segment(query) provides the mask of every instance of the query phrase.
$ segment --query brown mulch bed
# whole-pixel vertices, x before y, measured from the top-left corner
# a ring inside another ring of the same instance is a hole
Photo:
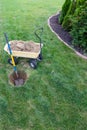
[[[60,24],[58,19],[60,15],[61,14],[56,14],[58,15],[54,15],[54,16],[50,18],[50,25],[54,32],[59,35],[60,38],[65,42],[70,45],[72,44],[72,38],[68,32],[64,30]]]
[[[87,59],[87,54],[85,53],[84,55],[83,49],[78,47],[73,46],[72,41],[73,40],[70,34],[68,33],[70,32],[65,31],[61,25],[60,26],[59,19],[60,13],[57,14],[49,18],[49,23],[50,27],[52,30],[52,32],[53,30],[55,34],[56,33],[59,38],[67,45],[73,50],[74,50],[76,54],[85,59]]]

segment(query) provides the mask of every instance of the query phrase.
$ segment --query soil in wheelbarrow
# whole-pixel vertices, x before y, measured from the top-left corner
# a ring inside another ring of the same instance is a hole
[[[18,71],[17,74],[14,72],[9,76],[10,81],[13,85],[17,87],[18,85],[18,87],[23,85],[25,82],[27,78],[27,74],[23,71]]]
[[[14,51],[18,51],[31,52],[38,52],[40,49],[40,45],[35,43],[32,41],[28,41],[16,40],[12,40],[14,41],[10,41],[11,45],[11,49]]]

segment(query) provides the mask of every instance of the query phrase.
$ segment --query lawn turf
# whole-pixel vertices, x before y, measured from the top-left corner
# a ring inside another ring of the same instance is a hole
[[[9,0],[1,0],[0,3],[0,34],[0,130],[86,130],[87,128],[87,61],[79,57],[71,50],[58,40],[56,36],[52,33],[47,24],[47,21],[50,16],[54,14],[61,9],[64,0],[24,0],[17,0],[13,1]],[[28,64],[26,58],[20,60],[20,64],[17,65],[17,69],[24,69],[28,76],[27,82],[22,87],[18,88],[12,86],[9,82],[9,74],[13,71],[13,67],[8,64],[7,60],[10,56],[3,50],[5,43],[4,32],[7,32],[9,40],[19,39],[17,40],[33,40],[39,42],[37,38],[35,37],[34,32],[39,27],[44,27],[43,38],[43,61],[39,63],[36,70],[31,69]]]

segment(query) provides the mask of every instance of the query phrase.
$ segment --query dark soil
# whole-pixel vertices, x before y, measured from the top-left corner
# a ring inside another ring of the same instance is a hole
[[[53,31],[57,34],[58,34],[59,37],[70,46],[76,50],[74,51],[76,51],[83,55],[83,56],[87,56],[87,53],[84,53],[84,52],[83,48],[79,47],[80,46],[75,46],[72,44],[72,40],[73,40],[70,34],[70,33],[65,30],[64,29],[60,24],[59,21],[60,12],[59,14],[55,15],[54,16],[50,18],[50,22],[49,23]]]
[[[20,86],[24,84],[27,78],[27,76],[25,72],[23,71],[18,71],[17,74],[14,72],[9,76],[10,80],[11,83],[15,86]]]
[[[61,39],[65,42],[70,45],[72,44],[72,38],[68,32],[64,30],[60,24],[58,19],[60,15],[58,15],[60,14],[56,15],[52,17],[51,17],[50,21],[50,25],[54,32],[56,32],[56,34],[58,34]]]

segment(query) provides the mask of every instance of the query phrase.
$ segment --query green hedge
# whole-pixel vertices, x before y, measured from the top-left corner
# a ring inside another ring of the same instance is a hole
[[[60,16],[60,23],[63,27],[63,28],[71,33],[73,40],[73,45],[76,47],[81,49],[85,52],[87,52],[87,0],[72,0],[71,3],[68,4],[68,8],[65,14],[64,15],[64,11],[65,11],[67,7],[65,7],[67,4],[66,5],[67,1],[68,0],[66,0],[63,6],[61,15]]]
[[[61,25],[63,21],[65,16],[66,16],[68,10],[71,3],[71,0],[66,0],[62,8],[62,9],[59,20],[60,22]]]
[[[63,28],[66,30],[70,31],[72,27],[72,17],[75,11],[76,7],[76,2],[74,1],[72,1],[67,12],[66,16],[65,16],[63,21],[62,24]]]
[[[73,38],[73,45],[80,48],[84,50],[84,52],[87,52],[87,2],[85,2],[83,6],[80,6],[80,7],[76,9],[74,16],[72,20],[72,27],[71,34]]]

